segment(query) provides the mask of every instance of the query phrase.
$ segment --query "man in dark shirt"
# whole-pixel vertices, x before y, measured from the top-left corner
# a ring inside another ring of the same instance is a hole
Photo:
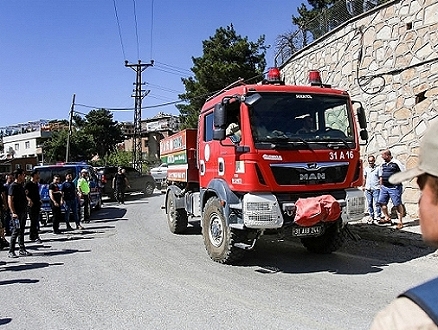
[[[28,202],[23,184],[25,177],[23,169],[19,168],[13,172],[15,181],[9,186],[8,197],[8,203],[11,214],[13,224],[13,228],[8,257],[13,258],[19,257],[15,253],[15,246],[18,237],[19,245],[19,256],[28,256],[32,255],[30,252],[26,251],[24,243],[24,234],[27,217],[27,206]]]
[[[29,236],[30,240],[39,243],[43,243],[39,237],[39,224],[41,204],[41,200],[39,190],[39,182],[40,176],[38,170],[33,170],[31,174],[31,180],[27,182],[24,186],[25,191],[27,196],[29,208],[28,207],[30,222],[30,232]]]
[[[129,183],[125,173],[126,173],[126,170],[121,167],[118,168],[118,173],[116,173],[113,179],[113,189],[115,189],[115,197],[119,204],[124,204],[125,200],[125,194],[126,186],[129,186]]]
[[[4,216],[2,220],[3,222],[3,226],[5,230],[5,235],[7,236],[11,236],[12,232],[11,215],[10,216],[9,206],[7,200],[8,193],[10,184],[14,181],[14,177],[12,173],[6,175],[6,183],[4,183],[5,192],[6,196],[6,206]]]
[[[60,182],[60,176],[55,174],[53,178],[53,182],[49,185],[49,191],[50,203],[52,211],[53,217],[53,233],[56,234],[60,234],[61,232],[59,229],[59,225],[62,218],[61,208],[62,200],[62,193],[59,186]]]
[[[406,170],[403,164],[392,156],[390,150],[384,150],[381,155],[384,162],[379,166],[378,173],[380,180],[381,187],[378,202],[380,204],[382,212],[385,218],[384,220],[380,220],[378,224],[392,224],[387,205],[390,199],[395,207],[397,208],[399,221],[396,227],[398,229],[403,228],[403,214],[404,212],[402,202],[403,187],[401,183],[397,184],[393,184],[389,182],[389,178],[394,174]]]
[[[65,203],[65,221],[68,229],[72,229],[69,223],[70,215],[71,211],[76,225],[76,229],[84,229],[80,224],[78,212],[77,194],[76,187],[72,179],[72,173],[70,172],[66,174],[66,181],[62,185],[61,190],[63,194],[63,198]]]
[[[9,247],[9,242],[6,240],[5,235],[5,228],[3,224],[4,219],[7,208],[7,193],[8,193],[2,181],[0,181],[0,221],[0,250],[4,247]]]

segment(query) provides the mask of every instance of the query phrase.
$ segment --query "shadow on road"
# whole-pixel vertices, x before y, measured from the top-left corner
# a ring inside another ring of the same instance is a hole
[[[427,247],[409,246],[378,241],[372,241],[363,239],[357,242],[349,240],[345,244],[340,250],[332,254],[324,255],[314,254],[307,251],[301,244],[299,240],[285,241],[281,241],[275,236],[265,236],[257,242],[255,249],[247,253],[240,266],[258,266],[257,272],[268,274],[279,272],[286,273],[297,273],[330,272],[336,274],[363,274],[374,273],[382,271],[384,267],[392,263],[402,263],[434,253],[435,249]]]
[[[4,325],[10,323],[12,320],[12,318],[0,318],[0,325]]]
[[[30,283],[30,284],[39,282],[39,280],[35,279],[15,279],[13,280],[8,280],[0,281],[0,286],[3,285],[17,284],[18,283],[23,284]]]
[[[45,268],[51,266],[61,266],[65,264],[61,263],[51,263],[41,262],[37,262],[35,263],[28,263],[16,265],[7,266],[4,268],[0,269],[1,272],[6,271],[21,271],[35,269]]]

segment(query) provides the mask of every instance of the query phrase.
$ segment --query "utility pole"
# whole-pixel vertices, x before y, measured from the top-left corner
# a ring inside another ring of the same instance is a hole
[[[73,94],[73,97],[70,111],[69,118],[69,127],[67,139],[66,152],[66,156],[65,161],[67,164],[69,160],[70,146],[70,141],[72,133],[72,126],[73,116],[75,101],[75,94]]]
[[[136,80],[135,84],[134,95],[131,96],[135,98],[134,119],[134,128],[132,149],[132,166],[141,173],[142,171],[142,150],[141,127],[141,116],[142,100],[150,91],[145,92],[142,88],[142,73],[147,67],[152,66],[154,62],[152,59],[150,63],[142,63],[139,59],[137,64],[129,64],[128,61],[125,61],[125,66],[133,69],[136,73]]]

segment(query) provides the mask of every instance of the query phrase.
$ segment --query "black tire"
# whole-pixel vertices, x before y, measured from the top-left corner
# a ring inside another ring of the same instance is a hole
[[[234,243],[244,241],[245,232],[234,230],[227,226],[223,211],[222,205],[217,197],[211,197],[206,203],[202,218],[202,234],[206,250],[211,259],[217,262],[227,264],[231,264],[242,259],[245,254],[245,250],[235,247]]]
[[[346,239],[347,234],[345,229],[341,227],[342,220],[338,220],[336,223],[326,229],[325,233],[321,236],[315,237],[302,238],[301,241],[304,247],[306,247],[308,251],[315,253],[322,254],[329,254],[339,249],[344,243]]]
[[[144,195],[147,196],[151,196],[153,194],[155,187],[155,183],[147,182],[144,189]]]
[[[185,209],[175,209],[175,195],[171,192],[170,192],[167,199],[166,205],[168,225],[171,232],[176,234],[180,234],[186,231],[188,224],[188,217],[187,213]]]

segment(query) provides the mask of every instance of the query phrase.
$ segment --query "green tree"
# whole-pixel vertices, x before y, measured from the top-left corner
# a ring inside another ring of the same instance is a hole
[[[109,111],[105,109],[97,109],[89,112],[85,117],[86,121],[82,123],[84,134],[89,135],[93,141],[92,144],[95,150],[95,154],[98,154],[100,158],[105,158],[109,153],[117,150],[117,145],[124,141],[124,136],[118,122],[113,120],[113,114]]]
[[[44,159],[45,163],[49,163],[64,162],[66,159],[66,149],[68,133],[68,129],[60,129],[62,130],[52,132],[52,137],[43,144]],[[82,131],[77,131],[72,134],[70,138],[70,152],[69,161],[86,161],[92,158],[95,148],[91,137]]]
[[[193,128],[197,127],[198,116],[201,108],[207,97],[218,91],[241,78],[261,81],[266,65],[265,57],[267,48],[264,44],[265,38],[263,34],[256,42],[249,41],[247,37],[243,37],[237,34],[232,25],[226,27],[217,29],[215,35],[203,41],[203,57],[191,57],[194,65],[191,69],[195,76],[182,79],[186,92],[178,96],[188,103],[176,105],[180,112],[182,124],[183,128]]]
[[[131,165],[132,157],[132,152],[130,152],[122,150],[115,150],[117,151],[110,152],[105,158],[103,164],[99,164],[101,165],[120,166],[129,166]]]
[[[314,40],[320,37],[329,31],[330,24],[329,19],[327,16],[327,9],[334,5],[338,0],[308,0],[308,3],[312,8],[309,10],[303,2],[297,10],[299,16],[292,16],[292,21],[294,25],[296,25],[303,35],[303,47],[307,45],[309,40],[307,35],[308,31],[312,36]]]

